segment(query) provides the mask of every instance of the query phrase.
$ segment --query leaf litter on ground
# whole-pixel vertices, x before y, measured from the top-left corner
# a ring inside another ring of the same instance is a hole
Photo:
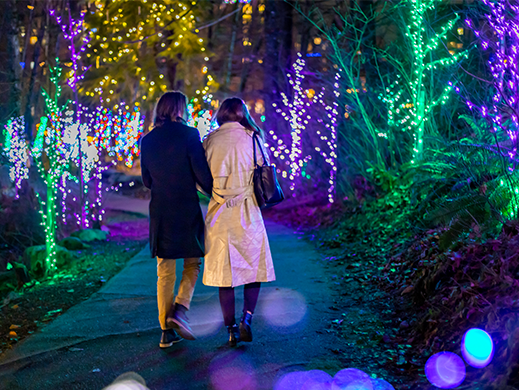
[[[486,367],[478,370],[467,366],[467,377],[462,387],[473,389],[517,389],[519,382],[519,250],[519,233],[517,229],[505,229],[498,238],[477,241],[468,234],[463,236],[448,250],[440,249],[439,241],[445,229],[441,227],[421,232],[412,226],[410,216],[400,210],[374,210],[368,207],[349,208],[341,205],[326,205],[316,212],[314,207],[291,208],[288,212],[270,213],[272,218],[304,232],[309,240],[314,241],[323,253],[322,266],[338,277],[330,281],[337,286],[337,297],[334,306],[344,313],[329,325],[351,350],[344,352],[344,364],[369,371],[387,379],[398,389],[430,388],[424,374],[425,363],[431,355],[444,351],[454,352],[460,355],[462,337],[469,328],[477,327],[486,330],[492,337],[495,348],[494,360]]]

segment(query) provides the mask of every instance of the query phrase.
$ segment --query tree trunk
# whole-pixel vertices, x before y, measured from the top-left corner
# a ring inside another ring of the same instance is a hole
[[[266,0],[265,5],[264,37],[265,41],[264,72],[264,92],[266,123],[266,127],[275,131],[277,130],[277,123],[275,111],[271,105],[278,100],[281,92],[285,90],[284,74],[285,68],[290,66],[292,43],[292,5],[275,0]]]
[[[45,230],[46,255],[45,268],[45,272],[49,275],[55,266],[56,254],[56,241],[55,237],[56,217],[55,197],[56,187],[56,179],[52,174],[48,173],[46,178],[47,186],[47,196],[46,203],[45,224],[44,223]]]
[[[238,24],[240,16],[240,11],[238,11],[235,16],[233,25],[232,26],[232,30],[231,39],[228,58],[227,63],[226,71],[225,84],[226,89],[230,89],[230,83],[232,75],[232,64],[234,53]],[[239,7],[239,5],[236,6]]]
[[[25,33],[25,41],[22,55],[21,57],[23,61],[24,66],[23,67],[23,75],[24,79],[27,72],[27,63],[28,65],[27,57],[28,45],[29,47],[30,40],[32,33],[32,26],[34,10],[34,0],[31,0],[31,7],[29,11],[29,17],[26,28]]]
[[[9,116],[20,116],[21,83],[22,69],[20,63],[20,53],[19,30],[17,24],[18,20],[16,12],[16,0],[9,0],[5,2],[5,11],[4,18],[7,31],[8,72],[9,88]]]
[[[266,121],[265,125],[269,129],[277,130],[275,115],[275,111],[272,105],[277,99],[280,93],[277,75],[280,73],[278,58],[279,46],[277,26],[277,0],[266,0],[264,27],[265,53],[264,60],[264,94]]]
[[[37,75],[39,68],[39,60],[42,44],[43,37],[46,30],[45,26],[40,26],[38,30],[37,41],[33,51],[33,60],[34,65],[31,71],[29,84],[27,91],[25,108],[24,112],[25,120],[25,134],[28,141],[31,142],[33,133],[33,118],[32,107],[34,107],[33,101],[34,91],[34,87]]]
[[[286,71],[288,71],[292,64],[292,57],[293,41],[292,37],[293,23],[293,6],[288,1],[279,2],[278,7],[280,8],[279,13],[280,18],[278,27],[281,33],[281,37],[280,56],[279,56],[283,73],[283,79],[284,79]]]
[[[176,82],[177,70],[178,62],[180,59],[180,53],[175,59],[171,58],[166,59],[167,69],[167,75],[169,83],[170,89],[174,90],[176,86]]]
[[[243,63],[242,67],[242,71],[240,84],[239,89],[240,93],[243,93],[246,87],[248,77],[250,73],[252,66],[256,63],[257,59],[257,55],[262,46],[263,42],[263,37],[257,39],[250,39],[255,35],[261,16],[259,12],[258,7],[257,1],[252,1],[252,7],[253,11],[251,20],[250,25],[248,29],[248,34],[249,41],[254,41],[254,45],[253,45],[251,50],[247,50],[247,55],[244,55],[243,58],[248,57],[249,61]]]
[[[302,31],[301,36],[301,44],[300,51],[302,55],[303,59],[305,59],[307,54],[308,49],[308,45],[310,42],[310,35],[312,27],[312,24],[307,21],[308,20],[303,19]],[[309,15],[310,11],[310,7],[309,6],[308,1],[305,1],[302,6],[302,11],[304,15]]]
[[[248,77],[251,71],[251,69],[257,57],[257,53],[258,53],[263,43],[263,38],[261,38],[256,40],[254,47],[250,56],[250,62],[243,63],[241,79],[239,90],[241,94],[244,92],[246,87]]]

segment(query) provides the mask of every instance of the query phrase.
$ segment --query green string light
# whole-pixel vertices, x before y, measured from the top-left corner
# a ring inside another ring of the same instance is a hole
[[[413,48],[412,55],[411,68],[405,83],[402,76],[398,75],[395,81],[379,95],[379,99],[386,103],[389,129],[393,131],[397,128],[412,134],[413,143],[412,150],[412,164],[422,156],[424,145],[425,124],[429,119],[435,106],[447,104],[451,91],[455,88],[452,84],[447,85],[438,97],[430,96],[426,88],[427,79],[431,71],[455,64],[469,55],[466,51],[453,54],[449,57],[445,57],[432,61],[427,60],[434,51],[438,48],[440,43],[454,27],[459,18],[458,14],[447,23],[430,40],[426,39],[427,12],[434,9],[438,2],[433,0],[409,0],[405,2],[409,9],[409,18],[410,22],[406,27],[405,37],[409,40],[409,44]],[[386,133],[379,133],[380,137],[388,138]]]

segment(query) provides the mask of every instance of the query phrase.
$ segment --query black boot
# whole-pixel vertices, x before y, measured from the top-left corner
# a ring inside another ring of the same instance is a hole
[[[240,340],[240,333],[237,325],[233,324],[232,326],[227,326],[227,327],[229,334],[229,338],[228,345],[231,347],[235,347]]]
[[[252,314],[248,312],[245,312],[242,317],[239,327],[240,333],[240,340],[246,342],[252,342],[252,333],[251,328]]]
[[[182,338],[178,336],[174,330],[173,329],[169,329],[167,330],[163,330],[159,345],[160,348],[166,348],[170,347],[174,344],[179,342],[182,341]]]

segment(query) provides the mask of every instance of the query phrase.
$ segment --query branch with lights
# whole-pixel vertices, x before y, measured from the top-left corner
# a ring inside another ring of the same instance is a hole
[[[500,182],[501,189],[508,192],[510,202],[505,213],[507,218],[517,219],[519,207],[519,186],[517,182],[517,163],[519,140],[519,69],[519,25],[517,21],[519,17],[519,5],[509,1],[503,1],[481,0],[487,11],[484,15],[486,27],[484,31],[477,28],[477,22],[470,19],[465,20],[466,26],[471,29],[478,38],[483,51],[491,51],[493,55],[489,57],[488,65],[492,79],[492,101],[475,103],[471,97],[466,98],[467,107],[474,113],[476,120],[486,123],[494,140],[497,154],[505,159],[505,173]]]
[[[317,95],[313,89],[304,89],[303,84],[305,78],[302,72],[306,64],[299,52],[298,57],[292,68],[294,74],[287,74],[292,89],[291,100],[286,94],[281,93],[283,108],[274,102],[273,106],[289,125],[290,129],[289,137],[276,134],[273,130],[268,131],[274,143],[266,145],[278,161],[277,171],[286,179],[290,181],[289,189],[295,192],[298,178],[310,179],[307,166],[312,157],[313,151],[317,152],[330,167],[328,182],[328,199],[330,203],[334,203],[335,183],[337,168],[336,162],[337,156],[337,119],[339,111],[339,107],[336,101],[339,96],[339,85],[340,73],[335,74],[334,87],[331,105],[327,103],[326,91],[323,86]],[[318,145],[306,145],[304,141],[304,134],[309,133],[318,137]],[[325,117],[312,118],[311,109],[315,105],[322,108],[316,111],[326,113]],[[284,139],[289,138],[289,143]]]
[[[508,139],[509,146],[499,145],[505,147],[510,158],[513,159],[517,157],[517,153],[519,129],[519,72],[518,68],[519,62],[519,25],[517,21],[519,17],[519,5],[514,5],[510,2],[497,2],[489,0],[482,0],[489,10],[485,15],[491,33],[485,34],[476,28],[474,22],[469,19],[465,19],[465,24],[474,31],[475,35],[480,38],[482,50],[491,50],[493,54],[490,58],[488,64],[493,80],[493,96],[490,104],[475,105],[470,99],[465,100],[467,105],[471,110],[478,112],[480,117],[489,121],[498,140]]]
[[[181,65],[185,59],[190,59],[185,71],[194,90],[185,92],[195,95],[193,103],[210,102],[212,98],[211,91],[217,85],[206,64],[209,59],[195,25],[195,13],[198,3],[172,0],[141,0],[129,2],[122,0],[107,2],[98,0],[93,2],[93,6],[87,16],[87,20],[91,41],[88,45],[87,57],[93,68],[85,85],[86,96],[97,97],[103,105],[112,105],[118,102],[125,101],[131,106],[150,108],[161,94],[169,89],[174,89],[176,80],[167,80],[171,75],[168,69],[170,60]],[[192,72],[193,66],[200,66],[200,74]],[[175,72],[179,72],[179,67],[175,65]],[[197,89],[194,85],[203,86]]]
[[[405,3],[409,11],[408,22],[405,26],[405,36],[412,50],[412,55],[409,61],[409,70],[400,74],[378,97],[386,104],[388,115],[388,128],[394,132],[396,128],[411,133],[413,141],[411,163],[421,158],[423,151],[423,143],[425,132],[425,125],[436,106],[445,104],[449,100],[450,94],[456,88],[452,83],[448,83],[438,95],[430,96],[430,88],[426,87],[430,74],[435,70],[456,64],[468,55],[468,51],[450,52],[450,56],[431,60],[432,53],[436,51],[445,38],[452,30],[459,19],[458,15],[446,23],[431,39],[427,39],[426,33],[429,23],[427,19],[427,13],[436,8],[437,2],[433,0],[407,0]],[[380,132],[379,136],[387,138],[388,134]]]
[[[29,170],[28,166],[29,152],[28,144],[24,136],[25,122],[23,117],[17,117],[19,118],[10,119],[4,128],[4,137],[5,139],[4,152],[9,162],[9,174],[10,180],[15,184],[15,198],[18,199],[19,197],[18,191],[20,190],[22,181],[28,178]]]
[[[45,103],[47,116],[42,117],[37,127],[37,132],[31,152],[33,159],[46,186],[46,198],[44,199],[36,192],[40,205],[40,213],[42,217],[42,225],[44,229],[46,248],[45,272],[50,273],[56,270],[56,195],[59,181],[70,167],[69,162],[71,157],[70,150],[63,140],[65,128],[63,108],[58,106],[58,99],[61,93],[59,82],[61,75],[61,67],[51,68],[51,82],[55,87],[55,91],[52,97],[44,90]]]

